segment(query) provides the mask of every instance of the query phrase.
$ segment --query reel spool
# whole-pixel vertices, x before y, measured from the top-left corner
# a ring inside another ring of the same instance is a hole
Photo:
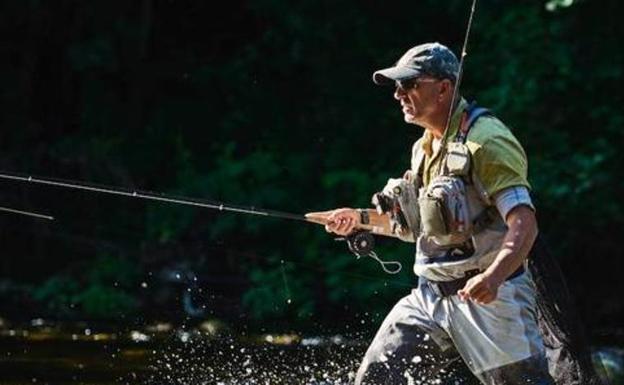
[[[375,240],[372,234],[368,231],[358,231],[351,234],[346,237],[346,241],[348,245],[350,251],[358,257],[369,256],[373,250],[375,245]]]

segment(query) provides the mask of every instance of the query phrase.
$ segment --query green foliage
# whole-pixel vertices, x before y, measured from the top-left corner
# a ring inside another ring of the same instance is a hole
[[[116,318],[126,316],[130,316],[136,311],[137,301],[132,294],[115,287],[103,286],[96,283],[92,283],[79,293],[74,296],[75,303],[81,305],[84,313],[90,317],[105,318],[103,319]]]
[[[75,305],[74,302],[74,297],[80,290],[79,284],[72,278],[61,275],[57,275],[50,278],[38,287],[34,289],[33,294],[34,299],[46,304],[49,310],[61,315],[66,315],[71,312]]]
[[[59,315],[72,315],[79,311],[86,316],[106,319],[117,318],[132,314],[137,308],[137,301],[131,287],[136,286],[138,266],[123,258],[105,256],[97,259],[83,272],[76,271],[72,274],[53,276],[34,289],[33,297],[37,300],[47,304],[49,310]]]
[[[442,41],[458,52],[462,43],[469,1],[400,1],[394,4],[312,1],[256,0],[228,5],[217,15],[208,1],[182,5],[177,2],[76,3],[18,2],[3,5],[0,22],[16,34],[5,46],[14,59],[0,62],[1,98],[6,114],[2,115],[3,168],[227,202],[296,213],[346,206],[369,206],[371,194],[409,167],[409,151],[422,130],[405,124],[391,90],[371,85],[372,71],[392,64],[406,48],[423,41]],[[151,271],[157,249],[173,262],[193,263],[206,281],[229,276],[239,280],[241,289],[229,292],[246,312],[260,319],[302,319],[313,316],[382,313],[414,283],[410,270],[413,246],[389,241],[380,246],[380,256],[403,261],[404,272],[397,277],[385,276],[371,259],[357,260],[319,227],[290,222],[66,191],[7,185],[2,192],[18,201],[63,215],[64,221],[51,234],[32,225],[33,235],[10,233],[6,248],[21,249],[26,242],[26,258],[11,258],[3,274],[29,271],[25,280],[43,282],[35,296],[56,311],[83,311],[96,317],[138,310],[137,277]],[[488,107],[509,124],[526,148],[542,234],[547,234],[577,290],[588,277],[601,277],[591,294],[604,299],[622,266],[617,230],[623,224],[622,173],[624,158],[617,145],[622,142],[624,53],[617,49],[624,31],[618,16],[624,7],[620,1],[570,1],[507,2],[483,0],[478,4],[466,62],[462,93]],[[103,245],[120,251],[129,258],[92,258]],[[610,262],[608,271],[585,262],[587,255],[603,255]],[[286,304],[281,259],[288,279],[292,304]]]

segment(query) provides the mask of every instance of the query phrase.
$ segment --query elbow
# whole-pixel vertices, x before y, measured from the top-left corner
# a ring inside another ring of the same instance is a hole
[[[539,233],[539,229],[535,213],[533,210],[527,210],[527,215],[526,221],[528,229],[527,228],[528,239],[529,246],[533,246],[537,238]]]
[[[507,218],[507,224],[509,229],[514,233],[524,234],[524,243],[528,244],[532,246],[537,238],[539,231],[536,216],[534,210],[527,206],[518,206],[511,211]]]
[[[539,228],[537,224],[537,221],[535,221],[534,224],[532,231],[532,235],[531,244],[532,246],[534,244],[539,234]]]

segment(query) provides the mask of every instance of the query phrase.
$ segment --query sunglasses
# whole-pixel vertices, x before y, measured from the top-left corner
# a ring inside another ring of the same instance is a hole
[[[396,80],[395,83],[396,88],[402,91],[407,91],[411,89],[417,89],[421,83],[431,83],[440,81],[440,79],[426,78],[411,78],[404,80]]]

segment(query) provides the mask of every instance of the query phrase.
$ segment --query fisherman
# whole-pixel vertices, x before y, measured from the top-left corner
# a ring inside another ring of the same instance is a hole
[[[548,368],[543,341],[538,331],[535,286],[530,273],[526,268],[526,259],[537,236],[537,223],[527,178],[527,157],[519,142],[505,125],[488,111],[474,106],[458,95],[455,85],[460,81],[460,63],[448,48],[438,43],[427,43],[410,48],[393,67],[376,71],[373,76],[375,84],[395,86],[394,97],[400,104],[405,122],[425,128],[422,137],[413,145],[410,169],[400,178],[390,179],[384,189],[373,198],[376,209],[334,209],[329,216],[326,230],[343,236],[351,234],[360,224],[374,224],[402,239],[416,243],[415,273],[419,278],[417,287],[397,303],[384,320],[366,353],[356,376],[355,385],[432,383],[460,356],[472,373],[484,384],[554,384]]]

